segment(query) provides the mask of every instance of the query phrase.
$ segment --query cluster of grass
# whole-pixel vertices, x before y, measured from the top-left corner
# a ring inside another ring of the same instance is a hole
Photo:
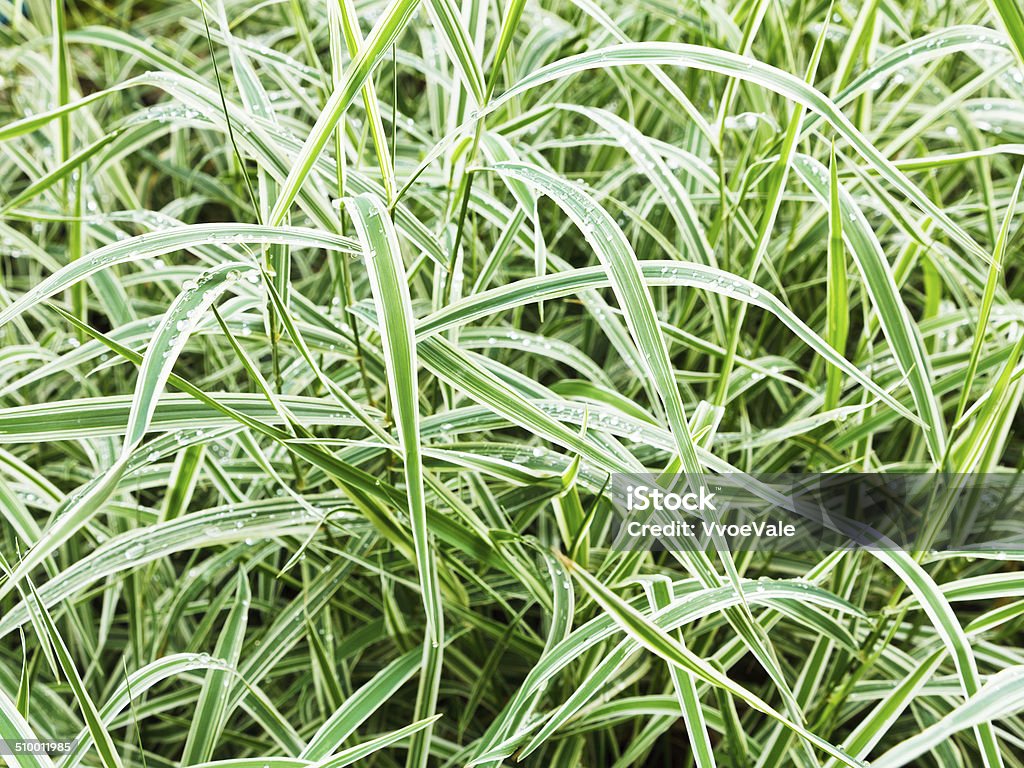
[[[7,756],[17,768],[222,765],[226,768],[378,766],[782,766],[1024,766],[1024,554],[881,550],[773,556],[767,553],[627,552],[612,547],[614,514],[603,490],[613,472],[1010,472],[1020,468],[1024,298],[1015,222],[1024,139],[1024,15],[1017,0],[700,1],[626,0],[269,0],[259,2],[0,0],[0,739],[81,739],[68,757]]]

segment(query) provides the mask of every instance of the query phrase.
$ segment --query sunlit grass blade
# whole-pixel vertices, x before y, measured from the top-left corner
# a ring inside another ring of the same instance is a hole
[[[345,78],[331,96],[313,127],[298,156],[292,163],[292,169],[283,184],[268,221],[271,225],[280,223],[327,142],[342,115],[381,57],[404,29],[410,17],[419,4],[419,0],[392,0],[371,31],[359,53],[353,60],[346,71]]]
[[[443,638],[443,619],[436,581],[436,570],[426,518],[420,444],[417,360],[413,329],[414,319],[399,243],[386,207],[379,201],[366,195],[345,201],[364,249],[365,262],[381,322],[382,340],[391,401],[394,411],[403,453],[410,516],[422,588],[422,595],[428,623],[428,635],[432,644],[437,645]]]
[[[1012,667],[996,673],[970,698],[933,725],[872,761],[872,765],[881,768],[895,768],[905,765],[947,739],[955,732],[981,725],[1017,712],[1024,707],[1024,687],[1021,682],[1024,671],[1021,667]]]
[[[427,720],[435,715],[444,633],[443,606],[425,503],[419,420],[417,353],[414,332],[414,318],[400,245],[387,207],[378,199],[367,196],[346,199],[346,205],[358,233],[381,325],[381,337],[388,383],[389,400],[395,416],[402,452],[406,490],[422,599],[426,617],[426,634],[416,712],[419,720]],[[428,757],[430,724],[414,735],[409,757],[410,765],[424,765]]]
[[[1010,228],[1014,212],[1024,181],[1024,172],[1021,173],[1010,197],[1004,219],[996,243],[978,313],[978,318],[965,375],[965,381],[958,400],[954,423],[958,422],[964,413],[973,385],[982,348],[984,343],[995,298],[995,293],[1003,266],[1010,236]]]
[[[989,4],[997,18],[1001,21],[1011,41],[1020,66],[1024,69],[1024,9],[1021,5],[1010,0],[989,0]]]

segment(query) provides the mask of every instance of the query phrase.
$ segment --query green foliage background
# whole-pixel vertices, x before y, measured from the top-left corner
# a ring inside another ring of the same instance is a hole
[[[464,765],[609,766],[1024,765],[1023,549],[980,557],[964,552],[733,553],[628,553],[611,548],[612,511],[602,492],[611,472],[1009,472],[1019,470],[1023,307],[1017,218],[1024,137],[1024,14],[1016,1],[663,2],[659,0],[353,0],[240,2],[0,0],[0,596],[0,738],[83,739],[69,757],[8,756],[20,768],[220,765],[229,768]]]

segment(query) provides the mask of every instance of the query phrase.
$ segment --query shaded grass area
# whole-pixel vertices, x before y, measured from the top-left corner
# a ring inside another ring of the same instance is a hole
[[[605,491],[614,473],[929,472],[1014,474],[1019,470],[1023,311],[1018,223],[1024,131],[1024,26],[1013,2],[710,3],[423,0],[236,3],[0,1],[0,554],[0,739],[82,739],[68,758],[9,757],[12,766],[220,766],[464,765],[611,766],[1024,765],[1023,553],[913,552],[626,552],[613,546],[616,514]]]

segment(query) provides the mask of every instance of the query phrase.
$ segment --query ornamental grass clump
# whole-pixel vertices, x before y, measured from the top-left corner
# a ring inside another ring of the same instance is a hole
[[[1017,0],[798,3],[533,0],[124,1],[0,0],[0,753],[16,768],[448,766],[940,766],[1024,767],[1024,545],[1014,480],[1024,460],[1020,435],[1024,333],[1020,227],[1024,112],[1024,14]],[[875,530],[869,546],[811,545],[770,478],[920,475],[960,479],[896,509],[914,524],[906,541]],[[694,501],[668,514],[708,532],[701,542],[625,541],[616,488],[640,477]],[[707,483],[745,473],[769,516],[738,520]],[[767,547],[748,539],[772,524],[801,544]],[[978,528],[1001,546],[975,546]]]

